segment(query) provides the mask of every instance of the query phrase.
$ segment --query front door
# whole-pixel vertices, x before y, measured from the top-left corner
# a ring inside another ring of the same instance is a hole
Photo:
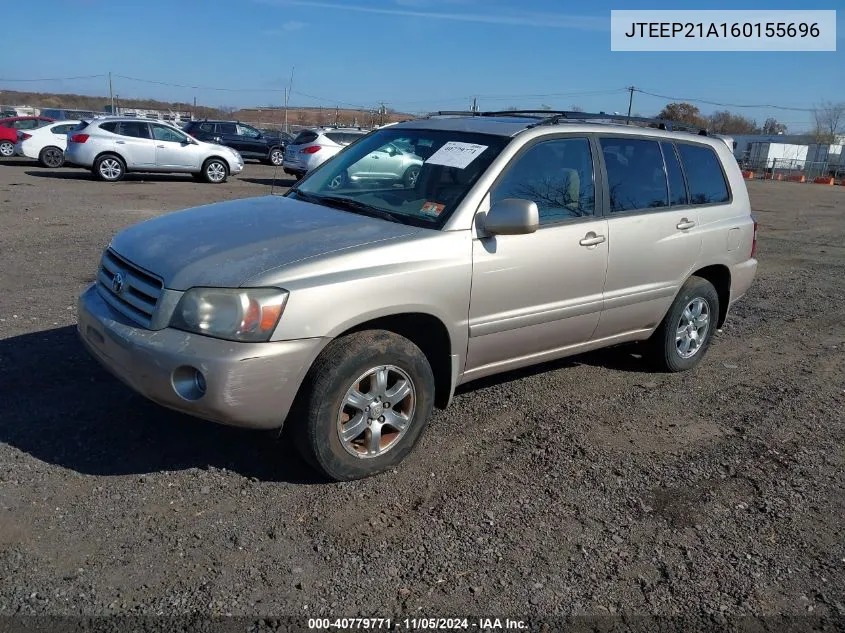
[[[198,146],[189,142],[187,135],[169,126],[155,123],[150,124],[155,141],[156,153],[156,167],[164,169],[171,168],[199,168],[199,155]]]
[[[465,377],[473,378],[565,355],[568,349],[591,340],[599,321],[608,256],[607,221],[596,215],[594,176],[595,170],[590,141],[586,138],[562,137],[535,143],[518,154],[490,192],[490,205],[507,198],[529,199],[537,203],[540,213],[540,227],[535,233],[525,235],[478,237],[473,242],[473,275],[469,316],[469,339]]]

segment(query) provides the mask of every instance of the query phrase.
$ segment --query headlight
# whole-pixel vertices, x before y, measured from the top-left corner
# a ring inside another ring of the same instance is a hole
[[[249,342],[260,342],[269,340],[282,314],[288,295],[286,291],[274,288],[230,289],[210,288],[192,288],[186,292],[178,303],[170,324],[173,328],[224,339]]]

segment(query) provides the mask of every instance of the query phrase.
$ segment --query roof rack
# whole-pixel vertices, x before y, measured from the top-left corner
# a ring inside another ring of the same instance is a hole
[[[708,135],[707,131],[700,126],[685,122],[654,118],[631,116],[615,114],[608,114],[604,112],[594,113],[589,113],[577,111],[549,110],[507,110],[503,111],[439,111],[430,113],[425,118],[430,118],[438,116],[477,116],[481,117],[504,116],[512,116],[537,118],[538,122],[530,124],[528,128],[537,127],[543,125],[553,125],[566,121],[607,121],[644,124],[651,125],[663,130],[672,131],[685,131],[704,136]]]

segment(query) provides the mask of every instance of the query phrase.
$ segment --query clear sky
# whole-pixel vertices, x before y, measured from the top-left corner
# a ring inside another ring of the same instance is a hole
[[[589,111],[626,111],[629,84],[655,94],[734,104],[769,104],[807,109],[824,100],[845,102],[845,7],[841,0],[815,0],[807,3],[791,0],[690,2],[599,0],[578,3],[559,0],[169,0],[118,2],[111,0],[40,0],[36,6],[21,1],[4,4],[4,17],[4,41],[0,56],[0,104],[4,89],[108,95],[107,78],[68,78],[113,73],[114,92],[123,97],[146,97],[216,106],[278,105],[295,66],[291,105],[357,105],[371,107],[382,101],[396,110],[412,112],[469,107],[472,95],[477,95],[481,109],[551,106],[563,110],[575,104]],[[639,53],[610,51],[609,19],[612,8],[767,9],[839,9],[837,53]],[[728,108],[761,121],[771,114],[797,131],[810,127],[811,113],[800,111]],[[654,115],[668,100],[636,93],[634,112]],[[721,108],[699,103],[704,114]],[[57,79],[61,81],[11,81],[11,79]],[[186,87],[139,82],[136,78]]]

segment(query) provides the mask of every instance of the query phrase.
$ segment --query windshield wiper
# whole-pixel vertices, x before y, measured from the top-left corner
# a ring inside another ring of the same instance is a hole
[[[395,214],[353,199],[336,196],[325,196],[311,195],[319,202],[326,203],[336,207],[348,210],[357,213],[398,223],[406,223]]]

